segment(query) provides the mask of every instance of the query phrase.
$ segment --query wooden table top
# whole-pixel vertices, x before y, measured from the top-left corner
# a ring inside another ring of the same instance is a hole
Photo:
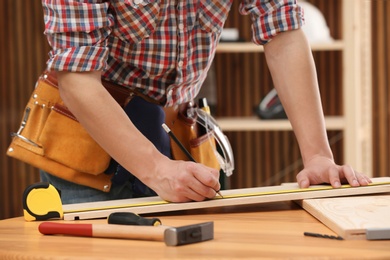
[[[333,235],[337,235],[301,208],[292,202],[278,202],[258,205],[238,206],[175,212],[150,215],[145,217],[158,217],[164,225],[173,226],[180,226],[194,224],[209,221],[214,221],[214,240],[188,245],[172,247],[167,246],[162,242],[119,239],[61,236],[46,236],[39,233],[37,227],[42,222],[27,222],[21,217],[4,220],[0,220],[0,259],[175,259],[199,259],[278,258],[356,259],[363,258],[390,259],[390,240],[373,241],[361,240],[336,240],[303,236],[304,231]],[[105,223],[106,219],[73,221],[70,223]],[[70,222],[58,220],[58,222]]]

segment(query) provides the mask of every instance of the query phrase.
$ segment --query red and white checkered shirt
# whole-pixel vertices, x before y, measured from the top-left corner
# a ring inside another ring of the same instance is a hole
[[[233,0],[67,0],[42,0],[44,10],[45,32],[52,49],[48,63],[48,69],[62,71],[87,71],[102,70],[104,78],[128,87],[138,88],[145,94],[169,106],[192,100],[197,94],[205,78],[214,56],[219,37]],[[303,12],[294,0],[240,0],[240,12],[245,15],[250,15],[252,19],[253,41],[257,44],[265,44],[280,32],[299,28],[303,21]]]

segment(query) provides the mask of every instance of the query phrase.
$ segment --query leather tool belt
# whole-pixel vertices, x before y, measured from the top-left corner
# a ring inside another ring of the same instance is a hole
[[[25,108],[25,112],[18,130],[13,136],[11,143],[7,151],[7,155],[22,161],[65,180],[97,189],[105,192],[109,192],[112,184],[111,180],[114,172],[110,173],[106,172],[111,160],[110,155],[100,147],[77,120],[64,104],[59,95],[58,84],[55,72],[45,72],[39,78],[35,88]],[[188,102],[177,107],[164,109],[166,116],[166,123],[198,162],[214,168],[220,169],[220,165],[215,157],[216,145],[212,133],[201,134],[195,118],[188,118],[185,112],[192,103]],[[160,105],[158,102],[134,90],[103,80],[102,83],[107,90],[122,107],[126,106],[134,96],[139,96],[148,102]],[[178,160],[189,160],[182,152],[175,143],[171,142],[172,158]]]
[[[49,72],[45,71],[39,78],[35,88],[26,106],[24,115],[19,130],[13,134],[13,138],[6,154],[61,178],[79,184],[88,186],[106,192],[110,190],[112,173],[104,173],[110,162],[111,158],[90,136],[64,104],[59,95],[58,84],[55,72]],[[107,81],[102,81],[103,85],[114,98],[123,108],[131,99],[135,95],[140,96],[141,94],[135,91]],[[141,96],[151,102],[156,102],[149,97]]]

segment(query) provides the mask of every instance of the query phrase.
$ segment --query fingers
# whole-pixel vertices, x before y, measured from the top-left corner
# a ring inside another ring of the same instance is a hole
[[[338,171],[337,167],[331,167],[329,170],[328,177],[329,175],[329,181],[327,181],[331,184],[333,188],[337,188],[341,187],[341,183],[339,169]]]
[[[206,198],[212,198],[216,196],[216,192],[220,190],[221,187],[219,181],[219,171],[215,169],[198,164],[196,164],[194,168],[192,170],[194,176],[196,180],[193,184],[192,182],[191,188]]]
[[[192,179],[196,181],[188,182],[187,181],[181,182],[179,178],[171,186],[169,190],[164,190],[160,193],[158,193],[160,197],[168,201],[177,203],[182,202],[199,201],[203,201],[208,198],[212,198],[215,197],[216,193],[212,188],[206,187],[194,178]]]
[[[365,175],[354,170],[351,166],[347,165],[340,166],[333,164],[323,168],[319,167],[317,163],[315,166],[308,167],[301,171],[297,176],[297,181],[300,188],[306,188],[312,185],[318,184],[327,183],[331,184],[333,188],[337,188],[341,187],[342,183],[347,183],[354,187],[361,186],[365,186],[372,182],[369,177]]]
[[[172,181],[170,187],[170,192],[172,195],[170,201],[174,200],[174,202],[201,201],[203,201],[208,198],[214,198],[216,195],[216,191],[220,190],[219,177],[219,171],[215,169],[204,166],[204,165],[192,162],[183,162],[177,162],[181,165],[179,166],[182,170],[175,177]],[[182,169],[180,166],[185,166]]]
[[[219,191],[221,187],[219,181],[219,172],[214,169],[210,170],[209,170],[202,173],[200,172],[195,172],[194,175],[197,180],[204,186],[212,189],[216,191]]]
[[[297,181],[301,189],[302,188],[307,188],[311,185],[316,184],[320,184],[325,182],[329,182],[328,180],[324,180],[322,177],[322,175],[317,172],[319,171],[311,170],[309,166],[308,168],[303,169],[302,171],[298,173],[297,177]]]
[[[351,166],[346,165],[344,165],[340,167],[340,175],[343,175],[347,181],[350,185],[355,187],[360,185],[357,179],[354,171]]]
[[[367,176],[360,173],[359,173],[357,177],[358,181],[359,181],[360,185],[365,186],[370,184],[371,182],[372,184],[372,180]]]
[[[350,185],[355,187],[360,186],[365,186],[372,182],[368,177],[354,170],[351,166],[347,165],[344,165],[340,167],[340,175],[343,175],[347,181]]]
[[[310,185],[310,181],[308,176],[308,172],[304,170],[299,173],[298,173],[297,177],[297,181],[299,185],[300,188],[308,188]]]

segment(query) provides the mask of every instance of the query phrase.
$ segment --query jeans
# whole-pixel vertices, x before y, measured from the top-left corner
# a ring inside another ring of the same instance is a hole
[[[121,199],[133,198],[134,196],[132,188],[132,184],[129,180],[121,185],[112,185],[110,192],[103,192],[99,190],[70,182],[52,175],[40,169],[40,175],[41,181],[50,183],[56,188],[60,191],[62,204],[66,204],[79,203],[101,201]]]
[[[130,198],[150,196],[154,196],[157,194],[119,164],[112,160],[108,172],[116,172],[112,180],[112,185],[111,189],[108,193],[84,186],[73,183],[54,176],[42,170],[40,172],[41,180],[50,183],[61,192],[61,199],[63,204],[89,202]],[[161,153],[171,158],[170,147],[170,140],[168,135],[161,126],[165,121],[165,114],[163,108],[155,104],[150,103],[139,97],[135,96],[124,109],[126,113],[137,128],[146,138],[150,140]],[[121,137],[118,137],[118,142],[121,142]],[[131,146],[129,149],[133,149]]]

